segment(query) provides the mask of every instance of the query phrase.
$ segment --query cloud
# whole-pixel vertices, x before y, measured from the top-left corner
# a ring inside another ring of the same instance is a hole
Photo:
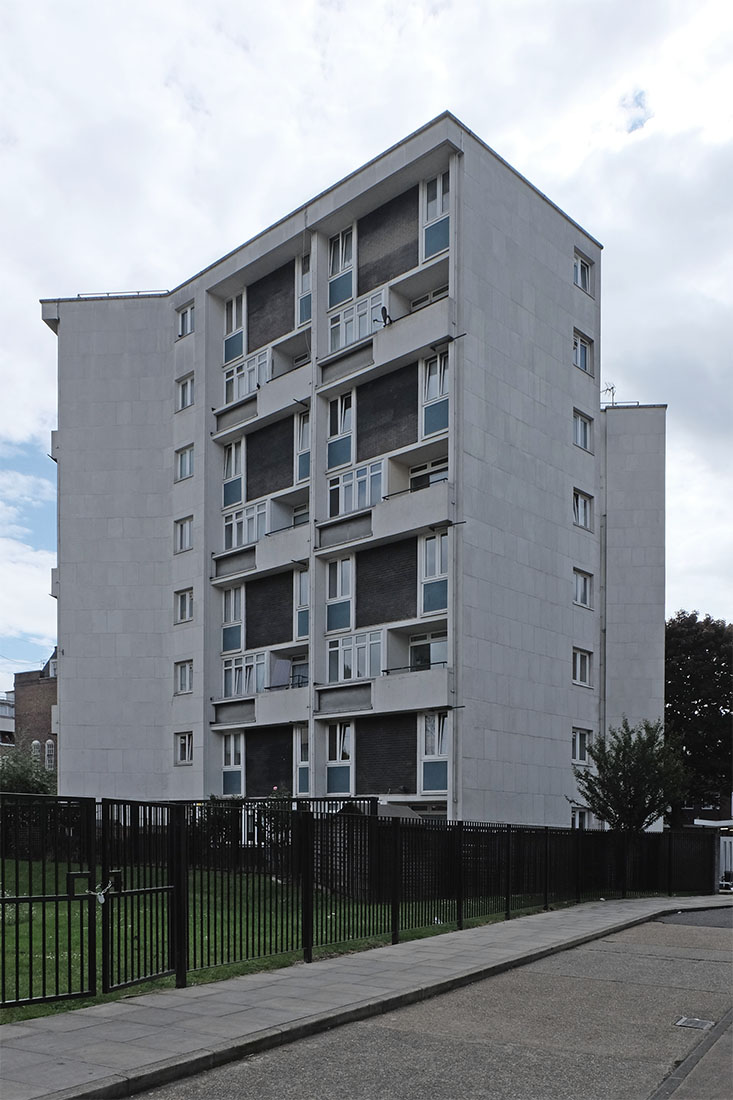
[[[50,588],[50,572],[56,563],[55,555],[48,551],[35,549],[17,538],[0,537],[0,575],[4,579],[0,589],[0,635],[26,639],[45,647],[53,646],[56,632],[56,602],[48,595]]]
[[[625,113],[624,127],[627,133],[631,133],[642,128],[653,114],[647,103],[646,92],[642,90],[636,90],[635,92],[624,95],[620,101],[620,106]]]

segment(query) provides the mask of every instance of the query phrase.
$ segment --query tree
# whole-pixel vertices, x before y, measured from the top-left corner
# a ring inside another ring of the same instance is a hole
[[[601,737],[589,746],[588,754],[595,766],[593,770],[574,766],[573,770],[581,797],[594,815],[607,823],[612,830],[637,833],[644,830],[662,815],[671,801],[678,797],[685,783],[684,769],[674,750],[665,743],[661,721],[644,721],[633,728],[625,717],[619,729],[610,728],[607,737]]]
[[[55,773],[46,770],[38,757],[29,752],[14,748],[0,756],[0,792],[17,793],[55,794]]]
[[[665,676],[665,727],[668,742],[675,746],[689,773],[689,783],[683,794],[688,801],[706,803],[731,794],[733,766],[733,624],[680,610],[666,625]]]

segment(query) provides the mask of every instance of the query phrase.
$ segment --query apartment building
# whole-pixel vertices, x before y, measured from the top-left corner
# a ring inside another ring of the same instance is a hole
[[[59,561],[53,584],[58,601],[59,790],[66,794],[171,799],[280,793],[377,795],[425,813],[467,819],[552,824],[583,823],[570,765],[586,761],[588,742],[610,723],[662,715],[664,623],[664,406],[600,408],[601,245],[447,112],[171,292],[43,301],[43,318],[58,336],[59,420],[52,444],[59,480]]]

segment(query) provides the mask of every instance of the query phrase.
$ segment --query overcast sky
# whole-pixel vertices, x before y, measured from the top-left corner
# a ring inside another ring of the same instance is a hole
[[[728,0],[390,0],[205,0],[130,0],[122,6],[102,0],[5,0],[0,45],[0,208],[2,220],[0,483],[0,691],[12,688],[12,672],[43,665],[55,642],[55,603],[48,595],[55,556],[55,467],[47,455],[56,418],[56,337],[40,322],[39,298],[94,292],[162,289],[175,286],[447,108],[604,244],[602,386],[613,383],[617,400],[668,404],[667,517],[667,615],[682,607],[733,621],[733,55],[733,4]]]

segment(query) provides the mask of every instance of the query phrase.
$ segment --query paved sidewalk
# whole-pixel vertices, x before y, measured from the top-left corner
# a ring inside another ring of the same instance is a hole
[[[683,899],[651,898],[593,903],[330,959],[183,989],[150,993],[0,1028],[2,1048],[1,1093],[3,1100],[13,1100],[123,1097],[345,1023],[377,1015],[627,928],[668,912],[732,905],[731,897],[709,896]]]

